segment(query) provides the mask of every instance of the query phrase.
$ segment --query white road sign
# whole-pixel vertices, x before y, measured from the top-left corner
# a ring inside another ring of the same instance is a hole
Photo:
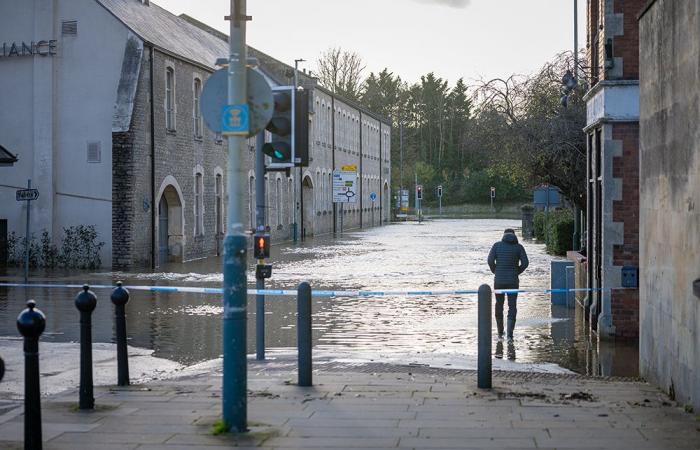
[[[356,187],[357,181],[357,172],[353,171],[344,171],[335,169],[333,173],[333,203],[356,203],[357,195]]]

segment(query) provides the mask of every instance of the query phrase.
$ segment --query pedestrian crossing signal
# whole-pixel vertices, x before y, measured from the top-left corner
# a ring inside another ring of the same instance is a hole
[[[418,200],[422,200],[423,195],[422,194],[423,187],[420,185],[419,184],[416,188],[416,192],[417,198]]]
[[[254,255],[255,259],[264,259],[269,258],[270,254],[270,234],[256,234],[254,237]]]

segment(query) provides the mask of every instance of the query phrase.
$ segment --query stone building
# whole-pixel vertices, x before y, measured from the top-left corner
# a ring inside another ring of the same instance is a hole
[[[655,0],[648,3],[639,20],[640,40],[640,244],[640,369],[642,377],[664,388],[682,405],[692,404],[697,413],[700,408],[700,126],[700,0]]]
[[[41,192],[39,200],[32,204],[32,232],[48,231],[58,241],[64,227],[82,224],[96,225],[99,240],[104,241],[102,261],[116,268],[156,267],[171,261],[185,261],[215,255],[221,250],[226,200],[226,142],[203,126],[200,105],[202,89],[218,58],[228,55],[227,36],[186,16],[178,17],[146,0],[20,0],[0,3],[0,41],[8,51],[0,53],[0,78],[4,85],[17,87],[3,95],[3,102],[14,108],[0,108],[0,145],[13,149],[19,160],[12,168],[0,168],[0,220],[7,220],[8,229],[24,235],[24,204],[14,202],[14,190],[25,187],[28,177]],[[271,172],[266,175],[267,222],[276,241],[290,239],[295,217],[303,236],[331,233],[339,226],[339,210],[331,203],[331,171],[344,165],[356,165],[362,188],[358,203],[344,209],[344,228],[356,228],[380,224],[389,220],[390,122],[317,86],[313,78],[300,74],[301,85],[310,91],[310,165],[290,172]],[[251,47],[250,54],[260,60],[259,70],[272,85],[292,85],[292,68]],[[251,139],[245,164],[250,178],[247,220],[253,229],[255,139]],[[378,193],[378,202],[369,201],[369,191]]]
[[[624,273],[632,283],[639,266],[639,64],[637,16],[646,0],[588,0],[588,64],[590,72],[590,89],[585,98],[587,105],[587,125],[584,130],[587,136],[587,188],[586,285],[594,289],[585,300],[585,307],[589,315],[591,328],[597,330],[599,337],[637,338],[638,334],[638,290],[634,288],[622,289]]]

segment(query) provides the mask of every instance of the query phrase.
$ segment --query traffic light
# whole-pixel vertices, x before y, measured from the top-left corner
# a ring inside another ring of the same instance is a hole
[[[273,88],[274,106],[273,115],[266,128],[272,135],[271,141],[263,145],[263,153],[271,158],[273,162],[272,167],[277,167],[281,168],[294,166],[294,99],[294,88],[289,86]]]
[[[437,195],[438,197],[442,197],[443,193],[443,188],[441,185],[437,187]]]
[[[269,258],[270,254],[270,234],[255,234],[254,237],[254,255],[255,259],[264,259]]]
[[[420,185],[419,184],[416,188],[416,192],[417,198],[418,200],[422,200],[423,197],[422,192],[423,187]]]

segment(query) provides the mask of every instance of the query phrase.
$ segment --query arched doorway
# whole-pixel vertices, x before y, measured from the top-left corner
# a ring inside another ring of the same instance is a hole
[[[162,265],[170,262],[182,262],[184,251],[184,226],[182,204],[180,193],[172,184],[168,184],[162,191],[158,205],[158,265]]]
[[[301,233],[303,238],[307,236],[313,236],[314,232],[315,210],[313,184],[312,178],[308,175],[303,178],[302,187],[303,217],[302,229]]]

